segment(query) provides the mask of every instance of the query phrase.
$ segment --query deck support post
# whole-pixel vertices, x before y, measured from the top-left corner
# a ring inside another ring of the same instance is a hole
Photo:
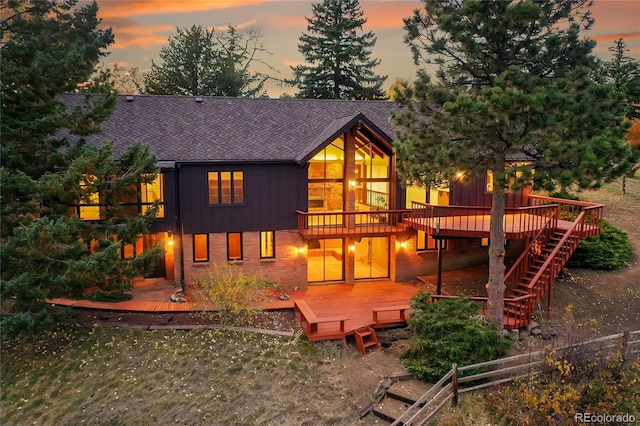
[[[552,281],[549,286],[548,290],[547,299],[547,313],[546,311],[547,320],[551,320],[552,293],[553,285],[553,281]]]
[[[442,255],[443,241],[440,237],[436,237],[437,251],[437,259],[438,267],[437,274],[436,295],[442,295]]]

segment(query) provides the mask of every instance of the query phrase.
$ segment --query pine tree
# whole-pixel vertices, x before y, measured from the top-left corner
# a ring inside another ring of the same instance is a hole
[[[189,29],[177,29],[177,33],[169,38],[169,44],[160,49],[161,64],[152,63],[152,70],[144,76],[145,93],[158,94],[246,97],[257,96],[264,94],[264,83],[272,77],[262,73],[251,71],[253,65],[260,63],[270,68],[268,64],[257,56],[261,53],[269,53],[260,41],[260,33],[254,29],[239,31],[231,24],[224,33],[194,25]]]
[[[607,76],[612,84],[625,95],[624,102],[626,106],[626,117],[628,120],[629,130],[627,134],[627,138],[636,152],[635,162],[625,177],[623,175],[623,190],[624,190],[626,176],[633,177],[640,168],[640,137],[638,137],[640,126],[640,62],[637,60],[628,56],[629,49],[623,39],[619,38],[609,50],[614,54],[612,60],[606,64]]]
[[[417,64],[431,63],[438,65],[437,82],[422,71],[413,85],[406,82],[396,89],[395,99],[404,105],[404,111],[394,115],[399,139],[394,143],[402,177],[407,181],[417,181],[428,184],[443,177],[451,179],[461,170],[467,176],[483,176],[487,170],[493,170],[488,289],[488,317],[502,327],[505,265],[503,217],[505,210],[505,192],[513,181],[520,184],[534,176],[536,187],[554,188],[558,185],[565,188],[574,183],[584,188],[597,187],[606,179],[619,175],[629,168],[631,151],[629,144],[623,137],[625,133],[623,96],[615,87],[604,83],[603,74],[591,52],[595,44],[592,40],[581,38],[581,33],[593,24],[588,0],[500,1],[492,2],[468,0],[424,0],[424,10],[405,20],[406,40],[411,47]],[[528,165],[513,163],[508,160],[525,154],[532,160]]]
[[[367,22],[358,0],[323,0],[323,3],[313,4],[313,18],[307,18],[307,34],[302,34],[298,48],[308,65],[299,65],[292,68],[295,77],[292,83],[298,87],[299,91],[296,96],[302,98],[347,99],[379,99],[384,97],[384,93],[380,89],[387,77],[374,75],[374,68],[380,64],[380,59],[371,59],[372,50],[377,40],[373,32],[367,32],[358,36],[358,30],[362,31],[363,25]]]
[[[0,258],[2,264],[0,287],[3,299],[15,298],[23,314],[3,320],[3,331],[10,328],[12,318],[21,318],[25,327],[33,326],[33,318],[45,319],[43,314],[33,315],[45,299],[57,296],[80,297],[88,287],[128,288],[131,278],[141,275],[152,266],[162,249],[158,247],[133,260],[121,260],[120,253],[121,245],[135,242],[153,220],[155,211],[151,209],[144,215],[128,216],[118,202],[123,196],[136,197],[136,186],[155,179],[155,160],[145,147],[134,145],[118,159],[114,158],[110,144],[96,147],[85,144],[84,137],[99,133],[99,125],[113,111],[115,96],[106,82],[109,75],[92,76],[100,59],[106,54],[105,50],[113,41],[111,30],[99,30],[96,2],[77,8],[75,1],[32,1],[4,1],[2,7],[1,82],[0,101],[2,117],[1,131],[2,163],[0,170],[1,193]],[[91,201],[93,194],[100,194],[104,217],[103,221],[85,222],[73,213],[72,204]],[[84,91],[84,101],[72,106],[61,103],[60,94],[69,91]]]
[[[614,42],[613,46],[608,49],[613,53],[613,58],[606,66],[608,76],[617,89],[621,91],[625,94],[625,103],[628,108],[626,115],[629,120],[640,119],[640,61],[628,56],[629,49],[623,39],[621,38]]]

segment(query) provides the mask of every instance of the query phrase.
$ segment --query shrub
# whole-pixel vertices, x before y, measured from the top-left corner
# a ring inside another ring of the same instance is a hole
[[[101,290],[97,290],[89,295],[89,299],[94,301],[107,302],[117,302],[131,300],[133,296],[129,293],[121,291],[109,291],[109,292]]]
[[[580,242],[579,246],[569,260],[567,266],[572,267],[577,267],[600,270],[612,270],[620,268],[629,261],[633,253],[633,248],[626,233],[615,227],[605,220],[603,220],[600,235],[586,238]]]
[[[500,387],[486,395],[487,406],[496,419],[506,424],[567,425],[575,424],[573,416],[577,413],[629,413],[637,417],[640,398],[640,362],[628,364],[617,353],[605,359],[604,354],[599,354],[595,361],[582,365],[576,365],[557,355],[556,351],[549,348],[544,362],[545,368],[544,374],[528,377],[517,381],[511,385]]]
[[[501,337],[492,326],[485,324],[483,318],[478,315],[478,308],[475,302],[465,298],[453,299],[442,299],[434,303],[429,302],[430,293],[419,292],[412,300],[410,317],[408,323],[415,333],[413,340],[413,347],[405,352],[401,357],[407,369],[421,381],[436,381],[450,370],[452,362],[462,366],[488,361],[504,355],[512,342]]]
[[[213,264],[208,270],[206,278],[195,282],[195,284],[201,291],[205,297],[204,304],[210,302],[214,304],[223,324],[243,323],[255,310],[257,303],[266,298],[267,289],[277,287],[274,283],[251,276],[244,275],[241,270],[229,263]]]
[[[0,324],[0,328],[2,340],[12,340],[19,336],[27,336],[42,333],[53,329],[58,326],[60,322],[70,318],[72,309],[68,307],[61,312],[52,309],[44,303],[37,303],[28,308],[23,308],[15,305],[13,309],[14,313],[8,314],[3,314]]]

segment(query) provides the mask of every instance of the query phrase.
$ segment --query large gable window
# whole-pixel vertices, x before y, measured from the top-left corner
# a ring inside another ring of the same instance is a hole
[[[241,171],[217,171],[215,172],[208,172],[208,204],[213,205],[244,204],[244,173]]]

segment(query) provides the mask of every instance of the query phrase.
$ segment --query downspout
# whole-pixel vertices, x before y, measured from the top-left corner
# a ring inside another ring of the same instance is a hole
[[[181,202],[181,193],[180,189],[181,185],[181,180],[179,176],[181,167],[180,164],[176,164],[175,181],[176,195],[175,208],[176,214],[175,218],[176,222],[176,226],[179,231],[179,240],[180,260],[179,279],[182,291],[186,293],[186,286],[184,280],[184,237],[183,224],[181,219],[182,215]]]

